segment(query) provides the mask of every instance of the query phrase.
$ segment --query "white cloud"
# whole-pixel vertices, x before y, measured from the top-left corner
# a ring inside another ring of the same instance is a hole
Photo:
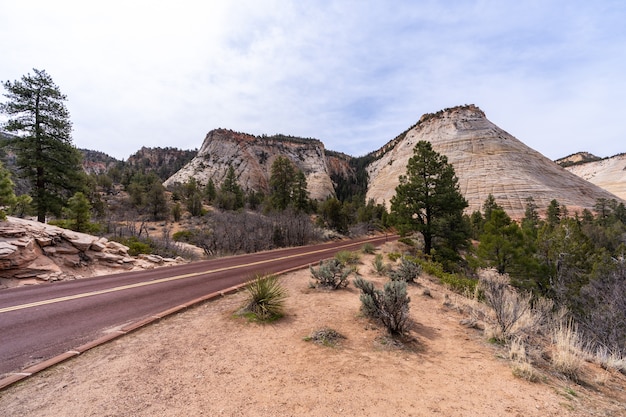
[[[46,69],[69,99],[77,146],[98,149],[123,159],[142,146],[199,147],[207,131],[221,126],[255,134],[280,133],[320,138],[328,148],[358,155],[374,150],[417,121],[422,114],[465,103],[477,103],[492,121],[552,159],[585,149],[603,156],[626,151],[620,146],[626,133],[618,114],[626,105],[625,34],[621,27],[626,13],[621,2],[581,2],[411,1],[397,2],[375,1],[208,1],[113,1],[97,4],[74,1],[0,1],[0,52],[4,58],[0,64],[0,78],[15,80],[35,67]]]

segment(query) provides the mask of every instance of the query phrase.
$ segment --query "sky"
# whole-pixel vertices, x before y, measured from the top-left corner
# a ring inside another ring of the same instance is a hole
[[[73,143],[78,147],[101,151],[123,160],[143,146],[198,149],[211,129],[226,128],[255,135],[279,133],[322,140],[326,148],[358,157],[377,149],[418,121],[421,115],[457,105],[474,104],[482,109],[490,121],[552,160],[585,150],[603,158],[626,151],[626,1],[476,0],[385,0],[337,1],[315,0],[175,0],[111,0],[104,2],[57,0],[0,0],[0,81],[16,81],[36,68],[47,72],[65,96],[73,127]]]

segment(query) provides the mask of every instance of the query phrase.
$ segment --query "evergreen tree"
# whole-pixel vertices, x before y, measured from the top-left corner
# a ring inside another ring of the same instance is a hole
[[[233,167],[231,165],[220,188],[219,194],[217,197],[217,205],[221,208],[227,210],[238,210],[243,208],[245,204],[244,193],[237,181],[235,172]]]
[[[17,163],[20,175],[32,183],[33,202],[36,208],[38,221],[44,222],[48,213],[59,214],[67,198],[81,188],[81,182],[84,175],[81,166],[82,155],[72,144],[71,134],[72,126],[69,113],[63,102],[67,99],[45,71],[34,69],[34,75],[23,76],[21,80],[12,82],[8,81],[3,84],[8,102],[0,105],[1,112],[7,114],[9,118],[4,127],[8,131],[17,133],[20,137],[16,142]]]
[[[480,237],[480,243],[478,247],[477,254],[479,258],[488,265],[494,267],[501,274],[509,273],[509,269],[519,259],[522,254],[523,244],[523,235],[517,223],[513,222],[502,208],[490,209],[490,219],[484,224],[484,232]]]
[[[4,210],[5,207],[10,206],[14,204],[16,200],[14,193],[14,185],[12,181],[10,176],[10,172],[4,168],[0,161],[0,220],[6,219],[6,214]]]
[[[92,206],[86,196],[81,192],[76,192],[68,201],[67,211],[72,224],[72,229],[79,232],[83,232],[87,231],[91,216],[91,210]]]
[[[553,199],[550,203],[547,209],[547,213],[546,220],[549,226],[553,227],[560,223],[560,221],[563,215],[561,206],[557,200]]]
[[[307,211],[309,206],[309,194],[307,188],[307,183],[305,174],[300,170],[296,173],[293,189],[292,204],[296,212]]]
[[[495,210],[502,209],[502,207],[498,205],[493,195],[489,194],[487,198],[483,204],[483,208],[484,218],[486,222],[490,221],[492,211]]]
[[[279,210],[284,210],[292,203],[292,195],[296,171],[293,165],[289,159],[280,155],[273,163],[271,167],[270,186],[270,200],[274,209]]]
[[[424,238],[424,252],[429,255],[435,246],[445,246],[447,241],[451,238],[447,233],[452,230],[451,223],[461,221],[463,217],[463,210],[469,205],[458,189],[458,181],[453,166],[448,163],[447,157],[434,151],[430,142],[424,141],[419,141],[414,148],[414,156],[410,158],[407,167],[407,176],[400,176],[400,183],[396,188],[396,194],[391,201],[391,210],[393,221],[401,233],[406,233],[412,231],[420,232]],[[463,236],[455,236],[453,240],[457,242],[467,241],[470,235],[469,228],[464,228],[461,232]]]
[[[212,178],[209,178],[209,179],[205,188],[205,192],[206,198],[209,203],[212,203],[215,199],[217,194],[217,190],[214,182]]]

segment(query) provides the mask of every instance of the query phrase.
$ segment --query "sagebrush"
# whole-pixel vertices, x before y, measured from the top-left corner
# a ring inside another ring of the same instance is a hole
[[[345,287],[349,284],[348,276],[354,272],[352,268],[344,265],[342,262],[335,258],[324,261],[320,261],[319,265],[317,269],[310,266],[311,277],[316,281],[316,286],[318,286],[329,289],[337,289]]]
[[[358,276],[354,281],[354,285],[361,290],[360,298],[362,305],[362,310],[365,315],[380,320],[391,335],[400,335],[406,332],[409,326],[409,305],[410,299],[407,294],[407,287],[406,282],[398,281],[389,281],[384,286],[383,291],[376,289],[373,283]]]

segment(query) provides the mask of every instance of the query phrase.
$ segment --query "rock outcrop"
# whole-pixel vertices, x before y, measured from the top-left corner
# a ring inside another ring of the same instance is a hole
[[[483,112],[473,104],[424,115],[418,123],[374,153],[376,160],[368,166],[370,182],[366,199],[373,198],[376,202],[389,204],[399,182],[399,176],[405,174],[408,161],[413,154],[413,149],[417,141],[424,140],[431,142],[435,151],[447,156],[448,160],[455,168],[461,192],[469,202],[468,213],[479,210],[490,193],[494,196],[498,204],[502,206],[512,218],[523,218],[527,198],[532,197],[540,210],[545,209],[554,198],[572,212],[587,208],[591,209],[598,198],[617,199],[615,195],[573,174],[524,144],[488,120]]]
[[[9,217],[4,221],[0,221],[0,288],[54,281],[67,280],[127,270],[153,268],[156,264],[185,262],[181,259],[167,259],[154,255],[135,257],[129,256],[128,247],[113,241],[33,221]]]
[[[615,156],[603,159],[594,160],[586,162],[581,162],[565,167],[568,171],[614,194],[622,199],[626,200],[626,154],[620,154]]]
[[[218,186],[222,183],[230,166],[234,168],[237,180],[245,191],[268,191],[272,164],[278,156],[286,157],[305,174],[310,198],[322,199],[335,194],[323,143],[319,140],[290,137],[280,135],[270,136],[255,136],[224,129],[216,129],[208,133],[197,155],[194,159],[165,181],[166,186],[178,183],[186,183],[192,177],[202,184],[207,184],[210,178]]]

